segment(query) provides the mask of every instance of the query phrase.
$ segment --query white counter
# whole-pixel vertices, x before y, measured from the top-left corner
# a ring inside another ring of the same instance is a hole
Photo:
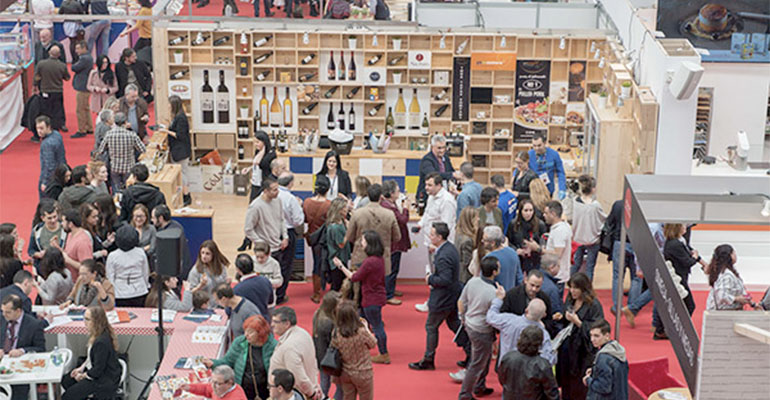
[[[749,168],[744,171],[740,171],[733,168],[724,161],[718,160],[713,165],[700,164],[702,165],[697,166],[697,160],[692,160],[692,166],[691,173],[692,175],[707,176],[766,176],[767,169],[753,169]]]

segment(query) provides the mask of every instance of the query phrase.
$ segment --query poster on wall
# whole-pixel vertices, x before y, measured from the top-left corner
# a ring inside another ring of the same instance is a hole
[[[425,50],[410,50],[408,53],[408,69],[428,70],[431,68],[432,52]]]
[[[585,99],[585,89],[586,81],[585,77],[586,73],[586,61],[575,61],[570,63],[569,70],[569,92],[568,101],[573,102],[583,102]]]
[[[667,38],[686,38],[696,47],[708,50],[700,56],[703,62],[770,62],[770,37],[767,20],[762,17],[770,14],[770,0],[734,0],[719,2],[711,0],[658,0],[657,29],[665,33]]]
[[[470,109],[469,107],[470,97],[470,63],[471,59],[467,57],[455,57],[453,67],[452,98],[452,121],[468,121]]]
[[[510,52],[475,52],[471,54],[471,69],[481,71],[515,71],[516,65],[516,53]]]
[[[550,82],[550,61],[541,60],[535,61],[518,60],[516,74],[516,97],[514,113],[514,143],[529,143],[534,135],[539,132],[546,133],[548,126],[548,101]]]
[[[549,98],[551,104],[559,104],[566,105],[568,100],[568,83],[563,81],[552,81],[550,84],[550,93]]]
[[[191,109],[193,127],[195,131],[208,132],[232,132],[236,131],[235,96],[235,84],[234,71],[232,66],[225,67],[214,66],[210,67],[192,67],[192,94]]]

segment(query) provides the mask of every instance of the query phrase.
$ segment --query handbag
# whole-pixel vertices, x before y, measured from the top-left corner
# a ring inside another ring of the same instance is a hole
[[[342,361],[341,354],[337,348],[331,345],[329,345],[320,363],[320,366],[323,372],[331,376],[340,376],[342,372]],[[333,337],[336,333],[336,329],[332,333]]]
[[[320,245],[323,241],[325,245],[326,229],[326,225],[325,223],[322,225],[313,232],[307,236],[307,242],[309,247],[314,247]]]
[[[605,223],[602,227],[600,234],[599,241],[600,246],[599,247],[599,251],[604,254],[611,256],[613,249],[613,242],[612,237],[609,231],[610,230],[608,225],[605,221]]]

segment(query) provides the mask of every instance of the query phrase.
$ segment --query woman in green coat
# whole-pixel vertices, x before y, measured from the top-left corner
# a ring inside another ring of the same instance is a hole
[[[261,315],[255,315],[246,319],[243,324],[244,334],[235,338],[223,359],[204,359],[203,363],[210,369],[224,364],[229,366],[235,371],[235,382],[241,385],[248,399],[260,398],[265,399],[269,398],[268,377],[268,372],[270,368],[270,360],[277,344],[277,340],[272,336],[269,324]]]

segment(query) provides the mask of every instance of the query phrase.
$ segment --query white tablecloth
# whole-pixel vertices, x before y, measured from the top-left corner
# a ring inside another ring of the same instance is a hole
[[[18,74],[5,88],[0,91],[0,98],[3,99],[0,103],[0,151],[4,150],[16,137],[22,133],[24,129],[21,125],[21,121],[24,107],[23,89],[22,82],[22,74]]]

